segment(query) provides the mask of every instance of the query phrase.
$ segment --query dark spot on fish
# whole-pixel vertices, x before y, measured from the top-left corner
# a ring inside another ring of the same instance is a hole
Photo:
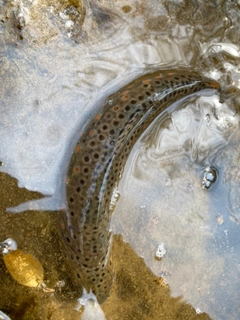
[[[106,138],[104,136],[100,134],[99,136],[99,140],[102,141]]]
[[[108,128],[108,126],[107,125],[103,125],[102,129],[105,130],[109,129]]]
[[[118,116],[119,119],[124,119],[124,116],[121,112]]]

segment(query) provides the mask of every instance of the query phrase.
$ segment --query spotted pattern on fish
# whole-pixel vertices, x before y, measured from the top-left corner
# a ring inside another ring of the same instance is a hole
[[[203,77],[194,72],[183,69],[182,70],[160,71],[145,75],[130,83],[120,90],[109,96],[98,112],[88,124],[81,134],[71,158],[66,181],[67,212],[62,221],[62,231],[66,252],[66,256],[73,283],[78,287],[80,292],[83,287],[97,296],[99,303],[103,303],[109,295],[114,276],[110,255],[111,237],[109,230],[112,212],[111,199],[114,190],[117,186],[124,167],[131,150],[139,137],[155,118],[168,108],[171,104],[182,98],[206,88],[219,89],[219,84],[214,81]]]

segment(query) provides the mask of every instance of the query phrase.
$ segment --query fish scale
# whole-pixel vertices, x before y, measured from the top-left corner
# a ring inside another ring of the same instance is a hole
[[[157,116],[167,109],[174,102],[189,95],[204,89],[219,89],[219,84],[213,80],[204,77],[194,72],[184,69],[178,70],[163,70],[142,76],[108,97],[96,115],[89,121],[76,146],[71,158],[67,175],[66,184],[67,211],[62,220],[61,227],[67,262],[73,284],[81,291],[83,286],[87,291],[92,290],[100,304],[104,302],[109,295],[114,277],[114,273],[110,255],[111,241],[110,223],[113,210],[111,199],[114,190],[117,186],[128,157],[136,141]]]

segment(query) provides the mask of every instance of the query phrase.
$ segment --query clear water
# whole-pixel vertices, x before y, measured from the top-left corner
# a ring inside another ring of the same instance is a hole
[[[114,213],[112,227],[115,234],[120,233],[129,246],[117,236],[112,245],[117,274],[111,297],[102,307],[108,319],[238,319],[240,314],[238,299],[239,283],[239,146],[239,91],[240,86],[239,53],[239,16],[240,5],[238,1],[150,1],[90,1],[77,4],[73,1],[17,1],[0,3],[0,38],[1,80],[0,156],[2,176],[0,241],[12,236],[23,249],[36,255],[44,265],[46,282],[52,287],[59,280],[68,280],[62,264],[57,242],[57,211],[64,206],[64,175],[74,142],[74,135],[99,106],[106,96],[140,75],[155,69],[189,66],[219,81],[226,92],[224,103],[220,103],[218,96],[207,92],[176,105],[176,111],[158,119],[136,144],[127,164],[119,188],[121,196]],[[57,319],[80,319],[80,314],[74,310],[75,302],[68,286],[51,294],[20,286],[11,279],[2,262],[1,297],[0,309],[15,319]],[[210,165],[217,169],[217,180],[209,190],[203,190],[201,183],[205,168]],[[155,259],[156,250],[163,242],[167,252],[160,261]],[[36,199],[40,196],[29,191],[37,191],[49,197],[24,204],[26,200]],[[13,211],[32,210],[16,215],[5,212],[10,206]],[[3,174],[8,174],[18,180],[18,188],[15,180]],[[55,214],[46,210],[56,210]]]

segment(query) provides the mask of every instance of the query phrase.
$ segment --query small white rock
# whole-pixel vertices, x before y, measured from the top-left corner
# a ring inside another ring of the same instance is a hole
[[[81,307],[82,306],[84,306],[84,310],[81,317],[81,320],[106,320],[105,314],[104,313],[99,304],[95,295],[94,295],[91,290],[90,293],[86,293],[88,292],[84,289],[83,290],[82,298],[78,299],[78,305],[75,309],[78,311]]]
[[[67,20],[65,24],[65,28],[67,29],[71,29],[74,25],[74,22],[71,20]]]
[[[161,243],[158,247],[158,248],[155,254],[155,258],[158,260],[161,260],[166,253],[166,250],[163,243]]]
[[[202,313],[200,309],[201,308],[196,308],[196,314],[201,314]]]

